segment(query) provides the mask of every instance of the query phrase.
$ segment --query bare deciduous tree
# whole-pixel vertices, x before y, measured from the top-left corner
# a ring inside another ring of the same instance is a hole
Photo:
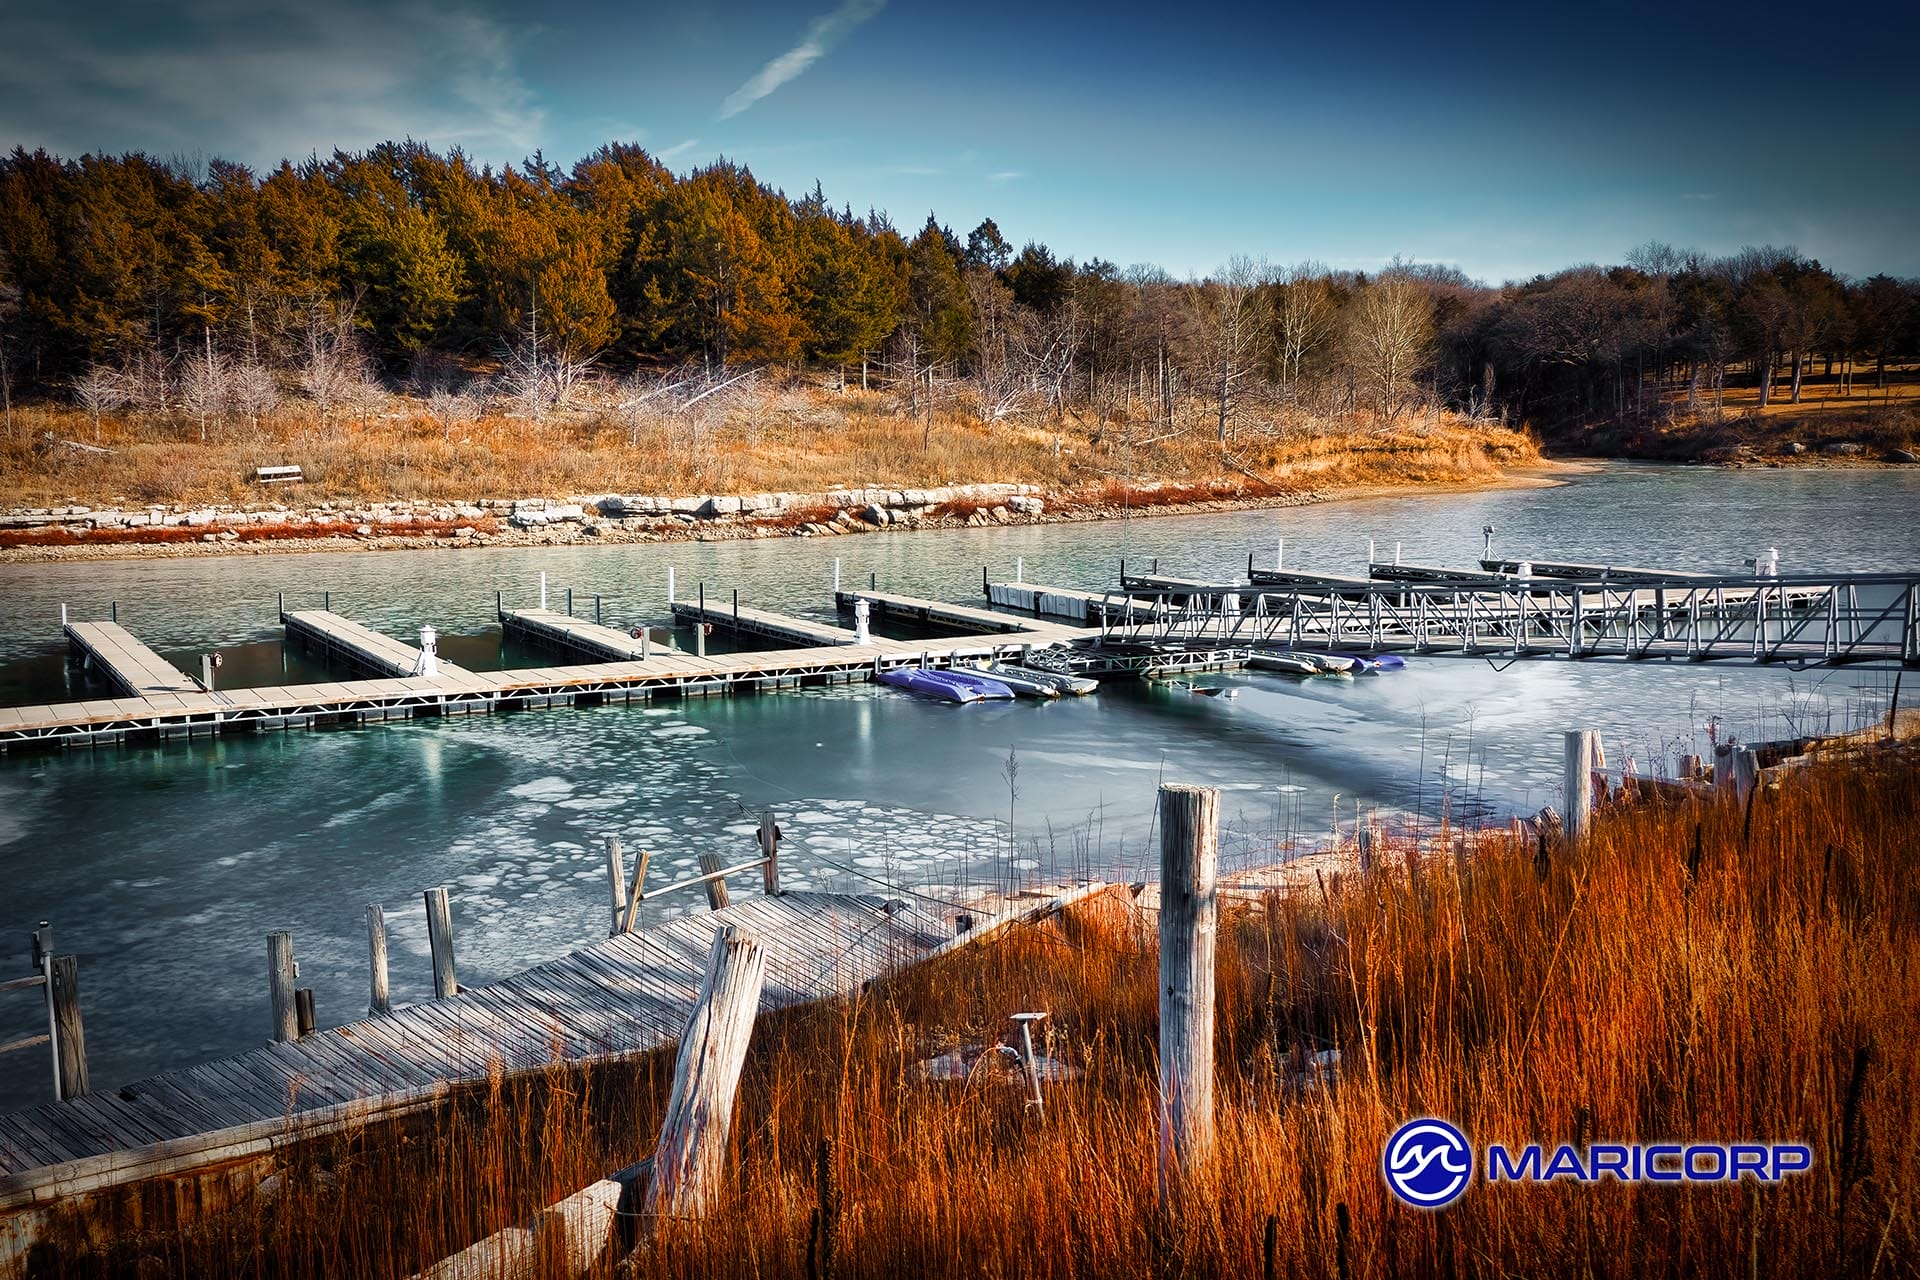
[[[1386,271],[1362,287],[1350,310],[1348,342],[1357,380],[1366,389],[1377,412],[1389,422],[1396,418],[1418,373],[1431,354],[1434,336],[1432,310],[1426,292],[1419,283],[1400,271]]]
[[[91,417],[96,442],[102,437],[102,416],[128,403],[127,381],[121,371],[102,363],[94,363],[70,385],[75,402]]]
[[[1303,262],[1285,271],[1276,291],[1275,333],[1280,361],[1280,380],[1283,388],[1290,388],[1301,379],[1303,366],[1308,357],[1328,342],[1337,330],[1338,307],[1332,283],[1324,265],[1316,262]]]
[[[1240,385],[1255,372],[1272,339],[1270,288],[1273,276],[1266,262],[1235,256],[1217,276],[1204,282],[1193,294],[1204,343],[1203,356],[1216,407],[1216,440],[1225,445]]]

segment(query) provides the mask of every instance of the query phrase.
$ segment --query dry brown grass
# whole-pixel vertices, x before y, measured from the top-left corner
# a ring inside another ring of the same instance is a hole
[[[1081,916],[898,975],[861,998],[775,1016],[758,1027],[739,1103],[726,1211],[707,1227],[675,1223],[636,1263],[642,1276],[923,1276],[1914,1275],[1920,1259],[1912,1193],[1920,1165],[1920,970],[1913,962],[1920,905],[1913,873],[1920,759],[1908,754],[1814,768],[1760,793],[1751,807],[1639,809],[1603,815],[1586,850],[1552,857],[1490,841],[1466,863],[1425,849],[1392,868],[1228,908],[1221,929],[1217,1051],[1218,1167],[1178,1220],[1162,1224],[1154,1209],[1156,958],[1150,933]],[[179,1235],[154,1216],[65,1268],[68,1275],[131,1271],[143,1256],[175,1274],[290,1276],[406,1273],[642,1154],[656,1129],[669,1062],[658,1061],[477,1092],[452,1116],[296,1152],[282,1169],[284,1192]],[[1382,1142],[1406,1117],[1450,1116],[1478,1143],[1799,1139],[1814,1149],[1814,1171],[1776,1186],[1476,1186],[1445,1213],[1412,1212],[1391,1201],[1378,1173]],[[914,1064],[948,1047],[994,1042],[1022,1009],[1050,1010],[1054,1053],[1086,1074],[1051,1089],[1044,1123],[985,1072],[966,1085],[921,1082]],[[1298,1088],[1293,1067],[1304,1053],[1340,1048],[1346,1069],[1334,1088]],[[814,1210],[832,1200],[829,1266]]]
[[[1538,451],[1526,435],[1443,417],[1426,427],[1379,430],[1370,422],[1307,423],[1289,415],[1247,415],[1223,454],[1200,406],[1190,406],[1173,435],[1142,426],[1023,420],[986,424],[959,413],[938,413],[931,430],[897,414],[889,397],[856,391],[838,395],[789,389],[743,398],[712,421],[647,420],[637,432],[607,413],[557,414],[541,424],[497,415],[445,430],[417,402],[396,398],[378,415],[322,424],[304,410],[290,409],[253,427],[229,423],[201,444],[198,423],[160,415],[116,415],[104,419],[96,441],[106,454],[71,449],[45,437],[96,444],[93,423],[73,409],[43,406],[15,410],[15,431],[0,442],[0,505],[252,503],[404,499],[469,501],[477,498],[607,493],[678,495],[710,493],[815,492],[846,486],[924,487],[962,483],[1029,483],[1057,493],[1121,477],[1195,484],[1247,480],[1292,489],[1487,479],[1501,467],[1536,460]],[[255,466],[301,464],[308,482],[264,490],[250,482]],[[1153,442],[1128,449],[1127,436]]]

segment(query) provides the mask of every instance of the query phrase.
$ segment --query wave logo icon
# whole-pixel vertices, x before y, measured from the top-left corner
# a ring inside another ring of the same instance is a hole
[[[1404,1202],[1418,1208],[1439,1209],[1458,1199],[1471,1181],[1474,1155],[1463,1133],[1451,1123],[1434,1118],[1421,1118],[1404,1123],[1388,1140],[1381,1166],[1389,1189]]]

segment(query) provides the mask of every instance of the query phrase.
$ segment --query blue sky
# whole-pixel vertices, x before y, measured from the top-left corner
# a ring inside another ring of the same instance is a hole
[[[1493,282],[1587,261],[1613,262],[1649,238],[1720,253],[1753,243],[1791,244],[1846,273],[1920,275],[1920,95],[1913,87],[1916,8],[1849,7],[1831,24],[1822,11],[1634,5],[1604,8],[1403,6],[925,4],[899,0],[447,4],[431,0],[10,1],[0,29],[0,144],[217,156],[258,164],[403,136],[509,163],[537,149],[566,165],[606,139],[637,140],[680,170],[724,154],[794,194],[821,182],[833,203],[884,209],[910,231],[932,210],[961,234],[991,215],[1015,244],[1040,239],[1062,254],[1204,275],[1234,254],[1366,269],[1396,256],[1451,263]]]

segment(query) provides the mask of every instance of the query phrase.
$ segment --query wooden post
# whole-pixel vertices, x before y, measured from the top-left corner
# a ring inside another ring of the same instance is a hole
[[[607,858],[611,904],[610,936],[619,934],[626,912],[626,891],[623,855],[619,839],[613,835],[605,838],[605,849]]]
[[[1701,757],[1694,754],[1681,754],[1678,759],[1678,773],[1681,780],[1689,781],[1697,779],[1701,772]]]
[[[424,896],[427,915],[435,992],[435,997],[443,999],[458,994],[459,988],[456,973],[451,920],[447,891],[444,886],[425,891]]]
[[[777,896],[780,892],[778,866],[779,829],[770,810],[765,810],[761,815],[757,837],[761,854],[764,860],[763,871],[763,886],[766,896]]]
[[[302,1038],[313,1034],[316,1028],[316,1020],[314,1000],[314,992],[312,988],[297,988],[295,994],[296,1018],[297,1035]]]
[[[1732,763],[1734,748],[1729,742],[1715,745],[1715,758],[1712,777],[1713,788],[1717,797],[1732,796],[1734,783]]]
[[[1591,834],[1593,795],[1592,775],[1600,757],[1598,732],[1590,730],[1566,731],[1564,738],[1563,788],[1564,792],[1564,832],[1568,841],[1577,842]]]
[[[367,906],[367,925],[370,959],[370,993],[369,1012],[375,1016],[390,1013],[387,943],[383,908],[378,903]]]
[[[283,1042],[297,1038],[298,1030],[294,991],[295,971],[290,934],[286,932],[274,932],[267,936],[273,1040]]]
[[[69,1100],[86,1095],[89,1091],[87,1060],[77,981],[77,957],[73,955],[53,956],[48,974],[54,1012],[54,1032],[58,1042],[59,1099]]]
[[[709,900],[710,909],[718,911],[729,906],[729,898],[724,879],[713,879],[705,882],[704,886]],[[697,860],[702,875],[710,875],[723,869],[725,864],[718,855],[710,852],[699,853]]]
[[[1750,749],[1738,748],[1732,752],[1732,776],[1736,802],[1743,806],[1747,803],[1758,782],[1758,762],[1756,753]]]
[[[644,896],[644,885],[651,855],[650,850],[642,849],[636,862],[623,918],[619,932],[630,933],[633,928],[638,908]]]
[[[766,952],[752,936],[729,925],[717,931],[696,1003],[681,1037],[671,1092],[654,1159],[653,1174],[644,1203],[644,1214],[655,1222],[661,1217],[699,1217],[711,1210],[718,1196],[736,1089],[758,1007],[766,965]]]
[[[1207,1163],[1214,1139],[1213,1068],[1218,790],[1189,784],[1168,784],[1159,790],[1161,830],[1159,1008],[1160,1012],[1159,1073],[1160,1094],[1159,1183],[1163,1206],[1177,1197],[1180,1187]]]

